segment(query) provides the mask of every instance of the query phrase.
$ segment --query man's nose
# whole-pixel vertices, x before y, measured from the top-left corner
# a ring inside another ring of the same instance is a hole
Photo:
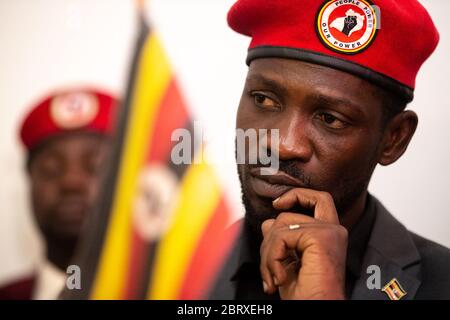
[[[295,160],[303,162],[308,162],[311,158],[313,154],[313,146],[311,142],[310,129],[308,126],[307,118],[300,115],[293,115],[295,116],[286,117],[285,120],[281,121],[279,128],[279,137],[278,141],[270,141],[273,139],[269,139],[269,148],[273,151],[276,147],[278,150],[280,160]]]
[[[60,187],[62,192],[67,192],[72,193],[70,192],[81,193],[86,192],[88,187],[89,182],[89,178],[80,165],[72,164],[67,166],[61,178]]]

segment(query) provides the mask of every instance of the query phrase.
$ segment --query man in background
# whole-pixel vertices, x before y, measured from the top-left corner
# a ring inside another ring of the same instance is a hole
[[[114,121],[114,113],[117,100],[109,94],[91,89],[71,89],[52,94],[35,105],[25,119],[20,130],[20,138],[27,151],[26,171],[28,175],[33,215],[45,243],[46,253],[45,259],[39,263],[33,275],[27,278],[16,281],[0,290],[0,299],[56,299],[65,284],[66,272],[78,241],[86,215],[91,211],[98,193],[101,169],[109,148]]]

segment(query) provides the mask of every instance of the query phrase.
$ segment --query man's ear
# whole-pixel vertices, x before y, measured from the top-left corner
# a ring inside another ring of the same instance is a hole
[[[415,112],[408,110],[407,111],[403,111],[392,118],[386,128],[383,139],[382,148],[380,151],[379,163],[384,166],[386,166],[393,163],[401,157],[406,150],[414,134],[418,124],[418,118]]]

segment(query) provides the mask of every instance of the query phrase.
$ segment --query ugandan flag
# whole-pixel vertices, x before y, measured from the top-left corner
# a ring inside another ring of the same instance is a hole
[[[386,293],[390,300],[399,300],[403,298],[407,293],[406,292],[402,287],[396,278],[393,278],[391,281],[382,288],[382,291]]]
[[[86,225],[85,232],[73,263],[79,265],[82,273],[82,290],[66,290],[61,297],[69,299],[205,299],[232,245],[236,235],[234,231],[225,233],[225,227],[230,224],[232,216],[212,167],[198,160],[202,151],[200,137],[193,137],[193,123],[173,71],[158,37],[150,28],[141,13],[140,22],[140,33],[135,51],[126,97],[118,118],[116,140],[108,167],[97,208]],[[192,153],[193,164],[174,163],[172,156],[181,140],[173,141],[174,133],[188,135],[187,145]]]

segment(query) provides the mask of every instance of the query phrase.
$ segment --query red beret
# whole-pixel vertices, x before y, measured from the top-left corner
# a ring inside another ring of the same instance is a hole
[[[332,1],[314,0],[238,0],[228,13],[228,23],[236,32],[252,37],[247,58],[247,65],[254,59],[266,57],[275,57],[295,59],[327,66],[354,74],[387,89],[398,93],[409,102],[413,99],[416,75],[421,66],[435,49],[439,41],[439,34],[429,14],[417,0],[336,0]]]
[[[112,134],[115,107],[117,103],[116,98],[109,94],[97,90],[84,88],[73,89],[56,92],[43,99],[31,108],[31,110],[24,120],[20,130],[20,137],[25,147],[29,150],[31,150],[47,139],[63,133],[75,131],[82,131],[93,132],[108,135]]]

